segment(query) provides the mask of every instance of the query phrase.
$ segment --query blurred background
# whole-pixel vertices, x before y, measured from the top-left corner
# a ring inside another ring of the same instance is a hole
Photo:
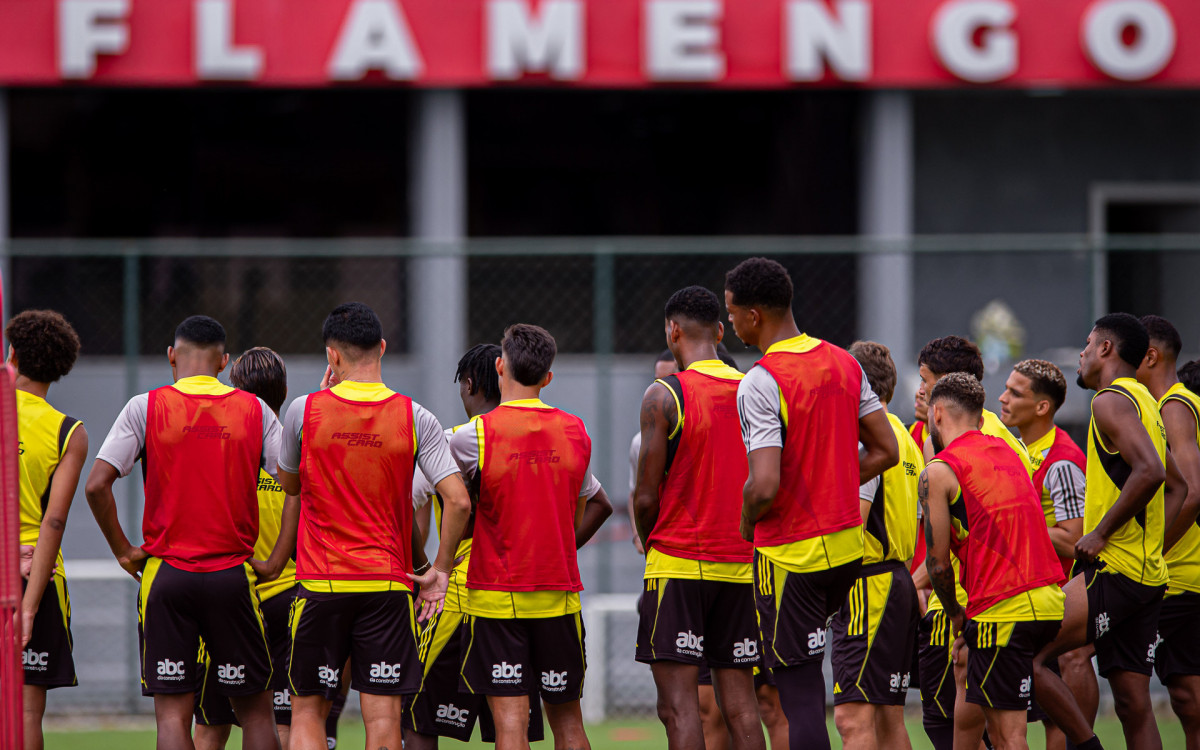
[[[752,254],[776,258],[791,271],[800,328],[843,346],[863,337],[889,345],[901,373],[892,411],[911,422],[917,350],[932,337],[966,335],[984,348],[991,409],[1013,362],[1033,356],[1057,361],[1070,381],[1091,321],[1108,310],[1163,314],[1184,334],[1184,361],[1200,354],[1200,69],[1197,8],[1183,1],[1123,3],[1064,0],[1049,11],[1032,2],[789,2],[758,0],[622,0],[608,5],[580,0],[423,2],[339,0],[325,4],[206,0],[159,12],[127,0],[31,0],[0,4],[0,244],[6,316],[30,307],[59,309],[79,330],[84,351],[73,373],[50,391],[50,402],[88,425],[93,456],[129,396],[171,382],[165,352],[180,319],[204,312],[226,325],[231,353],[262,344],[285,356],[291,397],[316,389],[324,364],[320,322],[338,302],[361,300],[380,313],[388,343],[384,378],[453,425],[464,419],[452,376],[460,353],[516,322],[540,323],[556,335],[560,353],[546,400],[583,416],[595,441],[593,465],[618,510],[582,555],[589,636],[588,719],[653,716],[654,692],[648,669],[631,659],[642,564],[628,523],[629,443],[663,337],[662,305],[674,289],[700,283],[721,294],[724,272]],[[138,684],[133,583],[116,568],[80,490],[65,539],[80,687],[50,692],[51,713],[146,713]],[[117,486],[126,529],[140,527],[141,480],[132,476]],[[1078,438],[1086,428],[1088,394],[1073,386],[1060,420]],[[303,9],[335,17],[325,35],[308,34]],[[744,370],[757,358],[728,331],[726,341]],[[287,67],[302,55],[345,63],[324,68]],[[484,35],[508,7],[510,36]],[[403,69],[405,38],[425,65]],[[778,50],[807,40],[808,59]],[[1011,16],[981,14],[979,6],[1010,8]]]

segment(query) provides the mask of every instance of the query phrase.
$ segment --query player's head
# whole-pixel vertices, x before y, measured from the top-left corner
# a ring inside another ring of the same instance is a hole
[[[656,380],[661,379],[678,372],[678,366],[674,356],[670,349],[664,349],[660,354],[657,359],[654,366],[654,377]]]
[[[13,365],[19,374],[35,382],[49,384],[57,381],[69,373],[75,363],[81,347],[80,341],[74,329],[60,313],[49,310],[27,310],[13,317],[5,327],[5,335],[9,343],[9,363]]]
[[[1101,387],[1105,368],[1110,369],[1114,379],[1122,375],[1134,376],[1149,347],[1149,336],[1145,327],[1138,318],[1127,313],[1110,313],[1097,320],[1087,338],[1085,346],[1080,355],[1077,384],[1086,389],[1097,390]]]
[[[502,353],[498,369],[501,382],[510,380],[522,386],[542,388],[549,384],[552,378],[551,368],[557,352],[556,342],[551,334],[543,328],[529,324],[514,324],[506,328],[501,345]]]
[[[921,382],[918,401],[924,396],[926,401],[935,384],[942,376],[957,372],[965,372],[982,382],[984,371],[983,359],[979,348],[972,342],[960,336],[952,335],[934,339],[925,345],[918,354],[919,375]]]
[[[720,321],[720,301],[712,291],[702,286],[689,286],[673,293],[664,307],[665,325],[665,332],[668,348],[674,355],[677,361],[681,361],[684,342],[705,343],[715,346],[723,336],[723,327]]]
[[[246,351],[234,361],[230,369],[230,380],[234,387],[249,392],[260,398],[278,415],[286,399],[287,391],[287,377],[285,364],[280,356],[268,347],[255,347]]]
[[[1200,395],[1200,359],[1189,362],[1185,364],[1178,370],[1177,375],[1181,383],[1195,394]]]
[[[222,371],[228,363],[229,355],[225,352],[226,332],[222,325],[213,318],[202,315],[193,315],[182,321],[175,330],[174,346],[168,347],[168,359],[177,378],[179,368],[191,373],[197,370],[202,370],[214,375]]]
[[[459,384],[460,397],[468,416],[475,416],[500,403],[499,380],[496,365],[497,360],[501,357],[501,347],[495,344],[478,344],[467,351],[459,360],[454,380]]]
[[[718,358],[727,366],[733,369],[741,371],[738,364],[731,354],[726,346],[722,343],[718,343],[716,348]]]
[[[776,261],[765,258],[758,257],[745,260],[727,273],[725,279],[725,301],[729,320],[737,336],[749,346],[758,346],[764,324],[785,319],[790,316],[793,293],[792,281],[786,269]]]
[[[1178,357],[1182,349],[1182,340],[1176,328],[1166,319],[1156,315],[1146,315],[1139,319],[1147,331],[1149,346],[1138,368],[1137,376],[1139,380],[1145,382],[1147,378],[1152,377],[1158,372],[1172,373],[1176,370]]]
[[[386,344],[383,339],[381,321],[373,310],[363,303],[349,302],[337,306],[324,321],[322,334],[329,363],[336,371],[382,357]]]
[[[955,372],[939,378],[929,397],[929,415],[928,426],[935,450],[939,451],[963,433],[981,428],[982,412],[986,396],[982,383],[972,375],[964,372]]]
[[[1005,390],[998,399],[1001,405],[1000,418],[1006,426],[1023,431],[1040,421],[1047,420],[1052,421],[1055,414],[1065,401],[1067,384],[1064,375],[1056,365],[1045,360],[1029,359],[1016,363],[1005,384]]]
[[[870,387],[884,404],[888,404],[892,400],[897,380],[897,371],[888,347],[880,343],[868,341],[856,341],[847,350],[861,365],[867,377]]]

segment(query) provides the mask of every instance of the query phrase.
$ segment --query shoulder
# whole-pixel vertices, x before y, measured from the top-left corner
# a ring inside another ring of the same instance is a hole
[[[739,395],[750,392],[777,389],[778,385],[773,374],[760,362],[755,364],[738,383],[738,391]]]

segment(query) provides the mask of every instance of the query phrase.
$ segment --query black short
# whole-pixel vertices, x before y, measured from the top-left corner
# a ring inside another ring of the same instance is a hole
[[[1167,683],[1169,679],[1177,675],[1200,675],[1200,594],[1192,592],[1182,592],[1164,598],[1159,619],[1155,656],[1155,670],[1162,682]]]
[[[348,657],[351,663],[351,688],[370,695],[400,695],[416,693],[423,672],[418,658],[412,593],[406,590],[352,593],[314,592],[301,586],[292,607],[290,623],[291,655],[289,666],[289,683],[293,696],[320,695],[330,701],[338,694],[343,677],[341,673]]]
[[[291,606],[299,588],[298,584],[259,603],[266,627],[274,670],[270,686],[273,696],[273,708],[276,725],[291,725],[291,695],[288,683],[287,669],[291,640],[288,624]],[[197,724],[208,725],[238,724],[228,698],[218,693],[217,670],[202,645],[199,663],[204,672],[203,685],[195,696],[194,715]]]
[[[1113,669],[1149,675],[1153,672],[1159,618],[1165,586],[1147,586],[1134,581],[1120,573],[1106,571],[1102,560],[1083,568],[1087,588],[1088,608],[1087,641],[1095,644],[1099,676],[1106,677]]]
[[[659,578],[644,580],[644,591],[639,603],[639,624],[635,655],[637,662],[672,661],[718,668],[753,668],[761,663],[758,628],[755,618],[753,584],[747,583]]]
[[[763,687],[777,687],[772,670],[760,666],[754,668],[753,673],[754,687],[756,691]],[[713,680],[711,671],[707,665],[701,665],[698,679],[698,684],[704,686],[713,686]]]
[[[915,648],[919,615],[916,590],[909,573],[902,563],[882,568],[873,568],[858,579],[852,587],[846,602],[832,621],[832,668],[834,680],[834,703],[863,702],[880,705],[904,705],[911,678],[912,653]]]
[[[999,710],[1028,711],[1033,701],[1033,657],[1057,636],[1062,620],[1003,622],[976,622],[970,619],[963,630],[968,649],[968,658],[966,684],[966,702]]]
[[[513,696],[528,694],[539,688],[543,699],[550,704],[562,704],[581,699],[586,666],[585,653],[585,633],[581,615],[577,613],[555,617],[505,620],[471,616],[462,635],[463,659],[459,689],[478,695]]]
[[[466,616],[458,612],[443,611],[420,627],[419,655],[423,666],[423,677],[418,693],[405,697],[402,721],[404,728],[426,735],[446,737],[464,742],[469,742],[476,721],[480,724],[482,738],[485,743],[495,743],[495,727],[484,696],[459,692],[462,638]],[[534,742],[544,740],[544,725],[537,691],[531,694],[528,740]]]
[[[918,674],[922,700],[923,722],[926,726],[952,725],[957,692],[952,659],[952,650],[954,639],[952,622],[942,609],[927,611],[918,624],[917,648],[919,665]]]
[[[71,616],[69,592],[64,575],[53,574],[43,594],[34,618],[31,638],[22,652],[24,684],[48,688],[69,687],[78,685],[72,653],[73,643],[70,626]],[[22,591],[23,595],[26,583],[22,580]]]
[[[217,669],[216,692],[229,696],[251,695],[267,690],[272,676],[272,666],[266,631],[254,586],[254,573],[247,563],[223,570],[203,573],[183,571],[158,558],[150,558],[143,571],[138,599],[143,695],[195,693],[202,688],[203,672],[197,660],[202,640]]]
[[[842,606],[861,569],[861,561],[856,561],[827,570],[804,573],[792,573],[755,551],[755,600],[761,633],[764,665],[768,667],[793,666],[812,661],[821,661],[824,657],[828,625],[832,617]]]

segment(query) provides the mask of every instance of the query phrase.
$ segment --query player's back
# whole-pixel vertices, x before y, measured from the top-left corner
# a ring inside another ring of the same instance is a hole
[[[1200,523],[1193,522],[1183,536],[1165,555],[1170,577],[1169,590],[1172,594],[1184,591],[1200,593]],[[1198,442],[1200,442],[1200,397],[1181,383],[1175,383],[1164,395],[1160,402],[1160,410],[1169,401],[1174,400],[1183,403],[1191,412],[1198,426]]]
[[[417,442],[411,398],[380,388],[379,400],[355,400],[341,397],[332,389],[308,395],[304,410],[301,473],[301,517],[297,553],[297,577],[301,580],[390,580],[409,586],[406,575],[411,569],[410,534],[412,521],[411,493]]]
[[[1168,573],[1163,555],[1164,521],[1164,488],[1160,486],[1143,511],[1115,531],[1098,557],[1112,569],[1143,585],[1158,586],[1168,583]],[[1093,416],[1089,424],[1087,459],[1084,534],[1090,533],[1116,502],[1133,468],[1120,453],[1105,443]],[[1135,408],[1141,425],[1153,444],[1159,459],[1165,463],[1166,445],[1165,433],[1157,403],[1145,387],[1132,378],[1118,378],[1108,387],[1098,391],[1092,402],[1102,394],[1117,394],[1130,400]]]
[[[717,361],[696,363],[686,370],[658,381],[671,392],[676,401],[679,418],[676,434],[669,437],[667,474],[660,489],[659,516],[648,540],[651,547],[675,557],[720,562],[751,562],[753,546],[741,538],[739,527],[743,488],[748,472],[748,462],[742,446],[736,399],[741,373]]]
[[[972,431],[957,438],[942,450],[935,460],[944,462],[954,471],[960,486],[960,495],[951,506],[952,523],[956,527],[952,547],[962,562],[962,579],[969,603],[966,616],[971,617],[998,602],[1024,592],[1061,581],[1062,572],[1045,527],[1040,501],[1022,463],[1003,439]]]
[[[899,445],[900,458],[897,464],[884,471],[877,483],[872,505],[864,525],[864,566],[887,561],[906,561],[914,556],[917,538],[917,495],[919,476],[924,466],[921,450],[908,436],[907,430],[898,418],[889,413],[887,418]]]
[[[480,486],[468,579],[469,588],[505,591],[582,590],[576,557],[574,527],[578,499],[587,476],[592,444],[580,418],[535,400],[505,403],[476,420],[475,426],[479,447]]]
[[[22,390],[16,390],[17,417],[19,441],[18,452],[20,544],[36,545],[52,479],[72,434],[81,423],[75,419],[64,415],[42,398]]]

